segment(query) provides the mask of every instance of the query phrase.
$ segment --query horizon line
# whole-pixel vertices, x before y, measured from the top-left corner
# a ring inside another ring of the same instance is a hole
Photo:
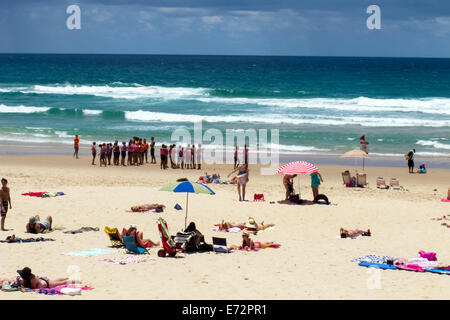
[[[288,55],[290,54],[282,55],[251,54],[207,54],[185,53],[71,53],[45,52],[41,53],[37,52],[0,52],[0,55],[125,55],[148,56],[214,56],[221,57],[219,56],[242,57],[309,57],[332,58],[374,58],[417,59],[450,59],[450,57],[428,56],[380,56],[358,55],[354,56],[346,55]]]

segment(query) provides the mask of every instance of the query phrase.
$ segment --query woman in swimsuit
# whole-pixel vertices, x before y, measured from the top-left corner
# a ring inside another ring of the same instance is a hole
[[[158,242],[154,242],[149,239],[144,239],[143,236],[143,232],[139,231],[137,231],[137,227],[135,224],[131,224],[129,228],[128,229],[124,228],[123,228],[122,232],[122,236],[132,236],[136,239],[136,244],[144,248],[149,248],[158,246],[161,244]]]
[[[251,217],[249,217],[249,222],[248,220],[250,227],[249,225],[248,230],[255,231],[261,231],[266,229],[267,228],[275,226],[274,224],[269,224],[265,225],[263,220],[259,225],[255,220],[255,219]]]
[[[259,248],[263,248],[262,249],[270,247],[277,247],[281,245],[273,242],[263,242],[265,243],[259,242],[254,242],[254,241],[250,239],[249,235],[247,232],[243,232],[242,238],[243,238],[242,246],[239,248],[246,250],[251,250]]]
[[[311,176],[311,185],[313,194],[314,202],[319,193],[319,186],[323,180],[323,179],[319,172],[315,173],[312,173]]]
[[[26,267],[21,270],[16,270],[20,276],[16,278],[20,286],[20,287],[33,289],[48,288],[53,288],[60,285],[64,285],[76,283],[76,281],[71,280],[67,277],[63,278],[58,278],[54,280],[51,280],[47,277],[38,277],[31,273],[31,268]]]
[[[231,222],[225,222],[223,219],[219,226],[219,230],[221,231],[223,230],[227,231],[228,229],[236,227],[241,229],[245,229],[246,228],[246,224],[245,222],[241,223],[235,224]]]
[[[92,153],[92,165],[95,165],[96,151],[97,153],[96,146],[96,142],[93,142],[91,149]]]
[[[236,168],[229,174],[228,173],[228,177],[233,173],[237,171],[238,171],[238,175],[236,177],[238,178],[237,185],[238,192],[239,196],[239,201],[245,201],[245,194],[246,184],[248,183],[249,179],[249,172],[248,165],[246,164],[242,164],[242,165]],[[242,186],[242,199],[241,196],[241,184]]]

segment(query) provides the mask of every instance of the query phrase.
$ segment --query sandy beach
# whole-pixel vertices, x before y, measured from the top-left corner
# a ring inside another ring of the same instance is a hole
[[[266,202],[239,202],[235,185],[211,184],[216,195],[190,195],[188,222],[193,220],[210,244],[212,236],[226,237],[229,245],[241,245],[241,233],[222,233],[213,231],[213,225],[223,219],[235,222],[247,221],[248,217],[275,224],[275,228],[251,237],[257,241],[274,241],[281,244],[280,248],[249,252],[180,254],[175,258],[158,258],[156,248],[150,249],[152,261],[126,265],[109,264],[100,260],[126,255],[124,249],[116,249],[113,253],[90,257],[67,256],[63,253],[96,248],[108,249],[111,244],[102,228],[109,226],[121,229],[133,223],[153,241],[160,241],[156,222],[160,215],[167,221],[170,233],[174,234],[184,228],[184,212],[173,209],[176,202],[185,207],[185,195],[158,191],[164,185],[184,176],[194,182],[203,172],[218,173],[224,178],[231,170],[233,165],[210,165],[198,170],[160,170],[158,165],[147,164],[139,167],[107,167],[91,166],[89,156],[77,160],[67,156],[1,156],[0,161],[0,176],[9,179],[13,207],[7,215],[6,228],[12,230],[0,233],[1,240],[12,234],[26,238],[25,225],[31,215],[53,216],[53,228],[77,229],[84,226],[99,227],[101,231],[67,235],[60,229],[44,235],[57,241],[13,244],[0,243],[0,278],[15,276],[15,270],[28,266],[38,275],[52,278],[68,276],[67,270],[76,266],[80,268],[82,283],[95,288],[76,297],[43,295],[34,293],[0,292],[0,299],[319,299],[450,299],[450,278],[445,275],[399,271],[380,271],[359,267],[352,259],[372,254],[409,258],[418,257],[419,250],[436,252],[439,260],[450,265],[450,229],[431,219],[450,214],[450,205],[439,201],[448,193],[450,170],[430,169],[426,175],[408,174],[407,168],[366,167],[369,185],[365,188],[344,188],[340,172],[348,168],[354,175],[355,168],[347,166],[319,166],[324,180],[319,192],[328,195],[332,205],[290,205],[277,203],[285,197],[280,175],[262,176],[258,165],[250,165],[250,181],[247,187],[247,199],[253,200],[253,193],[264,193]],[[161,203],[167,207],[163,213],[130,213],[125,211],[134,204]],[[383,190],[375,188],[378,175],[388,179],[395,176],[407,191]],[[372,236],[350,239],[338,239],[339,228],[372,230]],[[21,196],[30,191],[64,191],[66,196],[44,199]],[[301,175],[301,198],[312,200],[309,176]],[[380,277],[380,288],[369,289],[368,283],[374,275]]]

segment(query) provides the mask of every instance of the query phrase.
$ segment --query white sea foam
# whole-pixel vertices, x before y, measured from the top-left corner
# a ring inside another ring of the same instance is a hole
[[[51,108],[47,107],[43,107],[25,106],[22,105],[18,106],[8,106],[1,104],[0,105],[0,113],[34,113],[45,112],[49,110]]]
[[[416,143],[416,144],[424,146],[431,146],[437,149],[441,149],[450,150],[450,145],[448,144],[444,144],[437,141],[429,140],[418,140]]]
[[[104,97],[127,99],[150,98],[173,99],[189,98],[190,97],[203,95],[207,94],[207,90],[202,88],[171,87],[151,86],[106,86],[70,85],[60,86],[36,85],[20,91],[23,93],[48,94],[75,95],[90,95]]]
[[[94,110],[84,109],[82,110],[83,114],[88,115],[98,115],[102,113],[104,111],[100,110]]]
[[[184,122],[197,122],[202,121],[214,123],[216,122],[235,123],[243,122],[248,123],[283,124],[298,125],[305,124],[339,126],[352,125],[359,125],[365,127],[406,127],[413,126],[436,127],[443,127],[450,126],[450,120],[432,120],[404,118],[378,118],[335,116],[313,115],[291,115],[269,114],[249,114],[237,116],[233,115],[211,115],[183,114],[156,112],[139,110],[137,111],[126,111],[125,116],[126,120],[153,122],[165,122],[169,123]]]

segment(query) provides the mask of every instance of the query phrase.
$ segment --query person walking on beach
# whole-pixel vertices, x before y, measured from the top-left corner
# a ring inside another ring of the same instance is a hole
[[[415,149],[412,149],[407,155],[406,157],[408,162],[409,173],[414,173],[414,155],[416,151]]]
[[[8,186],[7,187],[8,181],[4,178],[2,178],[1,181],[2,187],[0,190],[0,202],[1,222],[1,231],[8,231],[8,230],[4,228],[5,221],[8,210],[8,203],[9,205],[9,209],[12,209],[10,194],[10,190]]]
[[[155,151],[155,144],[154,137],[151,137],[150,149],[151,159],[151,164],[156,164]]]
[[[309,176],[311,176],[311,184],[313,196],[314,202],[319,193],[319,186],[323,180],[323,179],[319,172],[315,173],[313,173]]]
[[[74,142],[74,152],[73,157],[77,157],[75,158],[78,159],[79,145],[79,139],[78,135],[75,135]]]
[[[246,164],[242,164],[242,165],[236,168],[229,174],[228,173],[228,177],[233,173],[237,171],[238,171],[238,173],[236,177],[237,179],[237,186],[239,197],[239,201],[245,201],[245,194],[246,184],[248,183],[249,179],[249,172],[248,165]],[[242,198],[241,195],[241,185],[242,187]]]
[[[93,159],[92,157],[92,165],[95,165],[95,160],[97,151],[96,148],[96,142],[93,142],[92,145],[91,150]]]

